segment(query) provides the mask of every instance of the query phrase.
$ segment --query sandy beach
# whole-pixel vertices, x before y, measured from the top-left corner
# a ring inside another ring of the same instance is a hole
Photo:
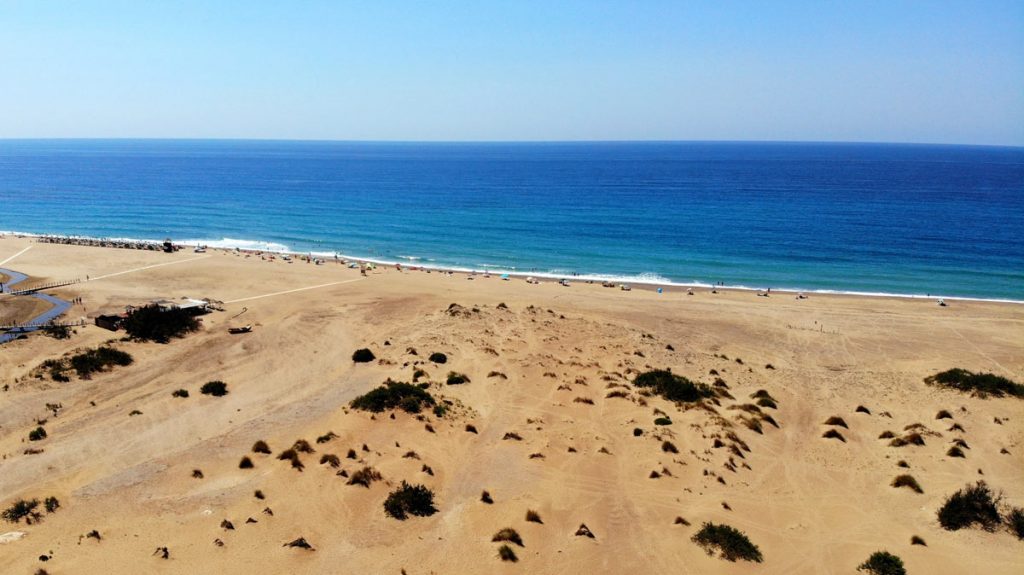
[[[89,278],[48,294],[83,300],[63,317],[90,323],[62,341],[38,333],[0,348],[0,508],[18,499],[57,497],[61,507],[33,524],[0,522],[0,564],[4,573],[381,573],[852,573],[870,553],[884,549],[901,556],[910,573],[1021,573],[1024,569],[1023,544],[1007,531],[943,530],[935,512],[949,494],[981,479],[1003,493],[1006,504],[1024,507],[1024,400],[1012,397],[984,399],[927,386],[923,378],[955,366],[1024,382],[1024,305],[962,300],[940,308],[933,300],[831,295],[757,297],[752,291],[621,290],[582,283],[563,285],[379,267],[365,275],[330,260],[323,266],[219,250],[172,253],[44,244],[10,236],[0,239],[1,266],[30,275],[26,284]],[[94,317],[158,299],[216,299],[224,308],[203,317],[201,330],[166,344],[118,341],[125,335],[91,325]],[[412,381],[416,369],[436,399],[451,401],[444,416],[388,411],[376,415],[349,408],[349,402],[387,380]],[[662,368],[702,383],[724,380],[727,392],[713,408],[683,409],[659,397],[643,397],[632,383],[636,373]],[[133,364],[64,383],[36,376],[41,362],[110,341],[134,358]],[[730,562],[706,554],[690,537],[708,520],[743,530],[763,553],[764,563]],[[381,504],[402,481],[426,485],[434,491],[437,514],[399,521],[386,516]],[[500,561],[493,534],[511,527],[523,538],[516,563]],[[892,447],[880,435],[922,423],[926,444]],[[300,472],[276,456],[301,438],[313,445]],[[370,465],[383,477],[368,488],[348,484],[347,476]],[[27,305],[0,295],[0,318],[23,316]],[[902,472],[915,476],[924,493],[889,486]],[[204,382],[226,381],[229,393],[221,398],[199,393]],[[773,397],[778,408],[746,409],[759,389]],[[957,438],[969,445],[963,458],[946,455]],[[370,348],[377,361],[354,364],[352,354]],[[446,385],[450,371],[469,377],[462,385]],[[272,455],[251,452],[258,439],[269,443]],[[42,425],[47,438],[29,442],[28,433]],[[314,550],[284,546],[302,536]],[[234,336],[227,329],[247,325],[253,332]],[[448,356],[444,365],[427,359],[435,351]],[[325,454],[337,455],[341,464],[319,463]],[[527,510],[535,510],[543,522],[525,521]],[[821,437],[831,428],[844,440]],[[594,536],[577,535],[583,524]]]

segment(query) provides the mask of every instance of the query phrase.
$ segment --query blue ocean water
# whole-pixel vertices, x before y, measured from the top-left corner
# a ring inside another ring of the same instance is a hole
[[[251,246],[263,241],[272,247],[459,268],[573,273],[688,283],[715,283],[743,286],[1024,300],[1024,148],[802,143],[362,143],[331,142],[103,140],[0,141],[0,230],[148,239],[202,240],[214,245]]]

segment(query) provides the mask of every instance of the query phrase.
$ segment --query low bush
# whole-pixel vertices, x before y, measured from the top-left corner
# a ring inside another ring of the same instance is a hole
[[[126,366],[133,363],[133,359],[130,354],[110,347],[102,346],[97,348],[84,351],[70,357],[68,361],[71,368],[75,370],[79,378],[89,379],[93,373],[102,372],[113,366]]]
[[[695,402],[713,395],[711,388],[704,383],[695,383],[684,377],[675,374],[667,370],[653,370],[636,375],[633,381],[634,386],[651,389],[655,393],[670,401],[677,402]]]
[[[574,403],[580,403],[588,405],[594,405],[594,401],[592,399],[584,397],[577,397],[574,399]]]
[[[493,500],[492,497],[488,491],[484,490],[481,495],[481,501],[484,503],[489,504],[493,504]]]
[[[446,381],[447,385],[458,385],[471,382],[470,381],[469,377],[464,374],[459,373],[452,371],[447,376]]]
[[[253,445],[251,450],[255,453],[270,454],[271,450],[269,446],[266,442],[262,440],[257,440]]]
[[[677,454],[679,452],[677,447],[670,441],[665,440],[662,444],[662,452]]]
[[[211,381],[206,383],[201,387],[200,392],[205,395],[211,395],[215,397],[221,397],[228,394],[227,384],[222,381]]]
[[[956,446],[952,446],[945,454],[950,457],[965,458],[966,456],[964,452],[960,447]]]
[[[383,504],[386,515],[399,520],[405,520],[409,515],[416,516],[430,516],[437,512],[434,502],[434,494],[430,489],[422,485],[411,485],[403,481],[400,487],[390,493]]]
[[[984,530],[993,531],[1000,523],[1000,517],[998,507],[1001,497],[993,492],[984,481],[980,481],[973,485],[969,485],[949,496],[937,512],[939,523],[944,529],[953,531],[978,525]]]
[[[497,532],[492,538],[491,542],[508,542],[513,543],[521,547],[524,547],[523,541],[517,531],[512,528],[504,528]]]
[[[366,348],[362,348],[355,351],[352,355],[352,361],[358,363],[366,363],[374,361],[376,358],[372,351]]]
[[[855,410],[856,413],[864,413],[870,415],[871,413],[869,409],[862,405],[858,405],[856,409]]]
[[[827,419],[824,423],[826,425],[830,425],[842,427],[848,429],[848,425],[843,418],[836,416],[832,416]]]
[[[321,444],[329,442],[338,437],[339,436],[332,431],[329,432],[316,438],[316,444]]]
[[[428,359],[432,362],[438,364],[446,364],[448,357],[443,353],[439,352],[435,352],[430,355]]]
[[[396,382],[388,379],[384,384],[351,401],[351,408],[378,413],[390,409],[398,408],[410,413],[418,413],[425,406],[432,406],[436,404],[435,399],[426,391],[415,385],[403,382]]]
[[[939,411],[936,415],[935,419],[937,420],[944,419],[951,419],[952,417],[951,413],[947,410],[944,409]]]
[[[332,468],[336,468],[340,467],[340,459],[337,455],[331,454],[325,454],[321,456],[319,463],[322,465],[325,464],[329,464]]]
[[[44,506],[48,514],[56,511],[60,506],[60,501],[55,497],[51,496],[44,499]]]
[[[759,563],[763,561],[763,557],[757,545],[753,544],[744,533],[730,526],[723,524],[717,525],[710,522],[705,522],[697,533],[692,537],[692,541],[705,550],[709,555],[713,555],[717,551],[720,557],[732,562],[739,560],[751,561]]]
[[[1020,508],[1012,508],[1006,516],[1006,522],[1011,532],[1019,539],[1024,540],[1024,509]]]
[[[34,521],[38,521],[42,515],[36,510],[40,503],[36,498],[31,500],[18,500],[9,507],[0,513],[0,517],[11,523],[17,523],[24,519],[30,524]]]
[[[858,566],[858,571],[864,571],[872,575],[907,575],[902,560],[897,556],[885,551],[879,551],[872,554],[865,562]]]
[[[544,524],[540,516],[535,510],[529,510],[526,512],[525,519],[528,522],[532,522],[540,524]]]
[[[303,439],[297,439],[293,444],[292,449],[298,452],[310,454],[315,452],[315,450],[309,443],[309,442]]]
[[[656,425],[663,426],[673,425],[671,419],[667,417],[658,417],[652,422]]]
[[[891,486],[895,488],[908,487],[917,493],[923,493],[923,490],[915,478],[908,474],[900,474],[892,481]]]
[[[888,444],[893,447],[902,447],[907,445],[924,446],[925,442],[923,436],[917,432],[913,432],[901,437],[896,437]]]
[[[372,467],[366,466],[352,474],[347,484],[350,485],[360,485],[369,488],[372,483],[382,479],[381,473]]]
[[[505,544],[499,547],[498,554],[502,561],[511,562],[517,562],[518,559],[513,549],[509,545]]]
[[[185,389],[179,389],[172,392],[172,397],[179,398],[188,398],[189,396],[189,392]]]
[[[198,330],[200,325],[198,320],[190,311],[178,309],[162,310],[158,305],[150,305],[136,309],[128,315],[123,324],[128,336],[134,339],[145,341],[154,341],[160,343],[168,343],[170,339],[182,337],[187,334]]]
[[[911,545],[927,546],[927,545],[924,539],[919,536],[915,535],[911,537]]]
[[[823,433],[822,438],[830,438],[837,439],[845,443],[846,441],[844,436],[840,432],[835,429],[830,429]]]
[[[1007,395],[1024,398],[1024,386],[1006,378],[989,373],[975,373],[959,368],[955,368],[924,378],[926,384],[953,389],[983,398],[990,396],[1001,397]]]
[[[39,426],[31,431],[28,435],[29,441],[39,441],[44,439],[47,437],[47,433],[43,427]]]
[[[250,469],[254,467],[252,460],[248,456],[244,456],[241,460],[239,464],[239,469]]]
[[[504,440],[510,440],[521,441],[522,437],[518,433],[512,432],[506,432],[502,438]]]

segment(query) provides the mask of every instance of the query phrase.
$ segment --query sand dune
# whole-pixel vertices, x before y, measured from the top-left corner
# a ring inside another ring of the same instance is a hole
[[[874,551],[885,549],[902,557],[910,573],[1019,573],[1024,567],[1023,543],[1006,531],[942,530],[935,511],[952,491],[981,479],[1004,492],[1007,504],[1024,506],[1024,399],[973,397],[924,385],[923,377],[956,366],[1024,380],[1024,306],[962,301],[941,309],[929,301],[831,296],[759,298],[748,292],[623,292],[580,283],[570,287],[380,268],[365,278],[341,265],[273,262],[216,251],[203,256],[36,244],[5,265],[39,279],[91,278],[56,293],[85,300],[68,314],[72,320],[160,298],[207,297],[226,302],[224,311],[204,316],[202,330],[168,344],[116,342],[134,364],[64,384],[32,375],[42,361],[123,336],[90,325],[66,341],[35,335],[0,347],[0,453],[0,507],[22,498],[58,497],[62,506],[33,525],[0,523],[0,560],[4,573],[269,573],[850,573]],[[411,382],[417,369],[438,401],[450,400],[445,415],[353,411],[350,401],[389,379]],[[718,405],[684,409],[657,396],[645,397],[632,382],[637,373],[663,368],[711,386],[720,378]],[[708,555],[690,539],[706,520],[743,530],[763,553],[764,563],[730,562]],[[437,514],[400,521],[387,517],[381,504],[403,480],[434,490]],[[510,527],[522,538],[515,563],[500,561],[494,534]],[[300,472],[276,456],[302,438],[311,445]],[[916,423],[926,445],[891,447],[881,434],[904,435]],[[383,476],[368,487],[346,484],[353,473],[369,465]],[[0,261],[25,249],[28,239],[0,239]],[[902,472],[915,476],[924,493],[889,485]],[[228,383],[224,397],[202,395],[199,387],[214,379]],[[945,455],[958,437],[970,446],[963,459]],[[365,346],[377,361],[354,364],[351,353]],[[42,419],[48,436],[39,442],[26,439]],[[251,334],[228,335],[227,326],[253,324]],[[450,371],[469,377],[462,385],[445,384]],[[251,452],[258,439],[270,444],[271,455]],[[284,546],[301,536],[314,550]],[[434,351],[447,354],[444,365],[427,359]],[[821,437],[831,428],[844,440]],[[583,523],[594,536],[576,535]],[[756,404],[767,395],[777,407]],[[525,520],[532,509],[543,523]],[[928,545],[910,545],[915,534]]]

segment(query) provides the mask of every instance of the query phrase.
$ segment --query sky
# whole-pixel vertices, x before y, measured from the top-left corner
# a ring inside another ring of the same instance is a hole
[[[100,1],[0,0],[0,138],[242,138],[359,140],[781,140],[949,143],[1024,146],[1024,1],[822,1],[548,0],[314,1]]]

